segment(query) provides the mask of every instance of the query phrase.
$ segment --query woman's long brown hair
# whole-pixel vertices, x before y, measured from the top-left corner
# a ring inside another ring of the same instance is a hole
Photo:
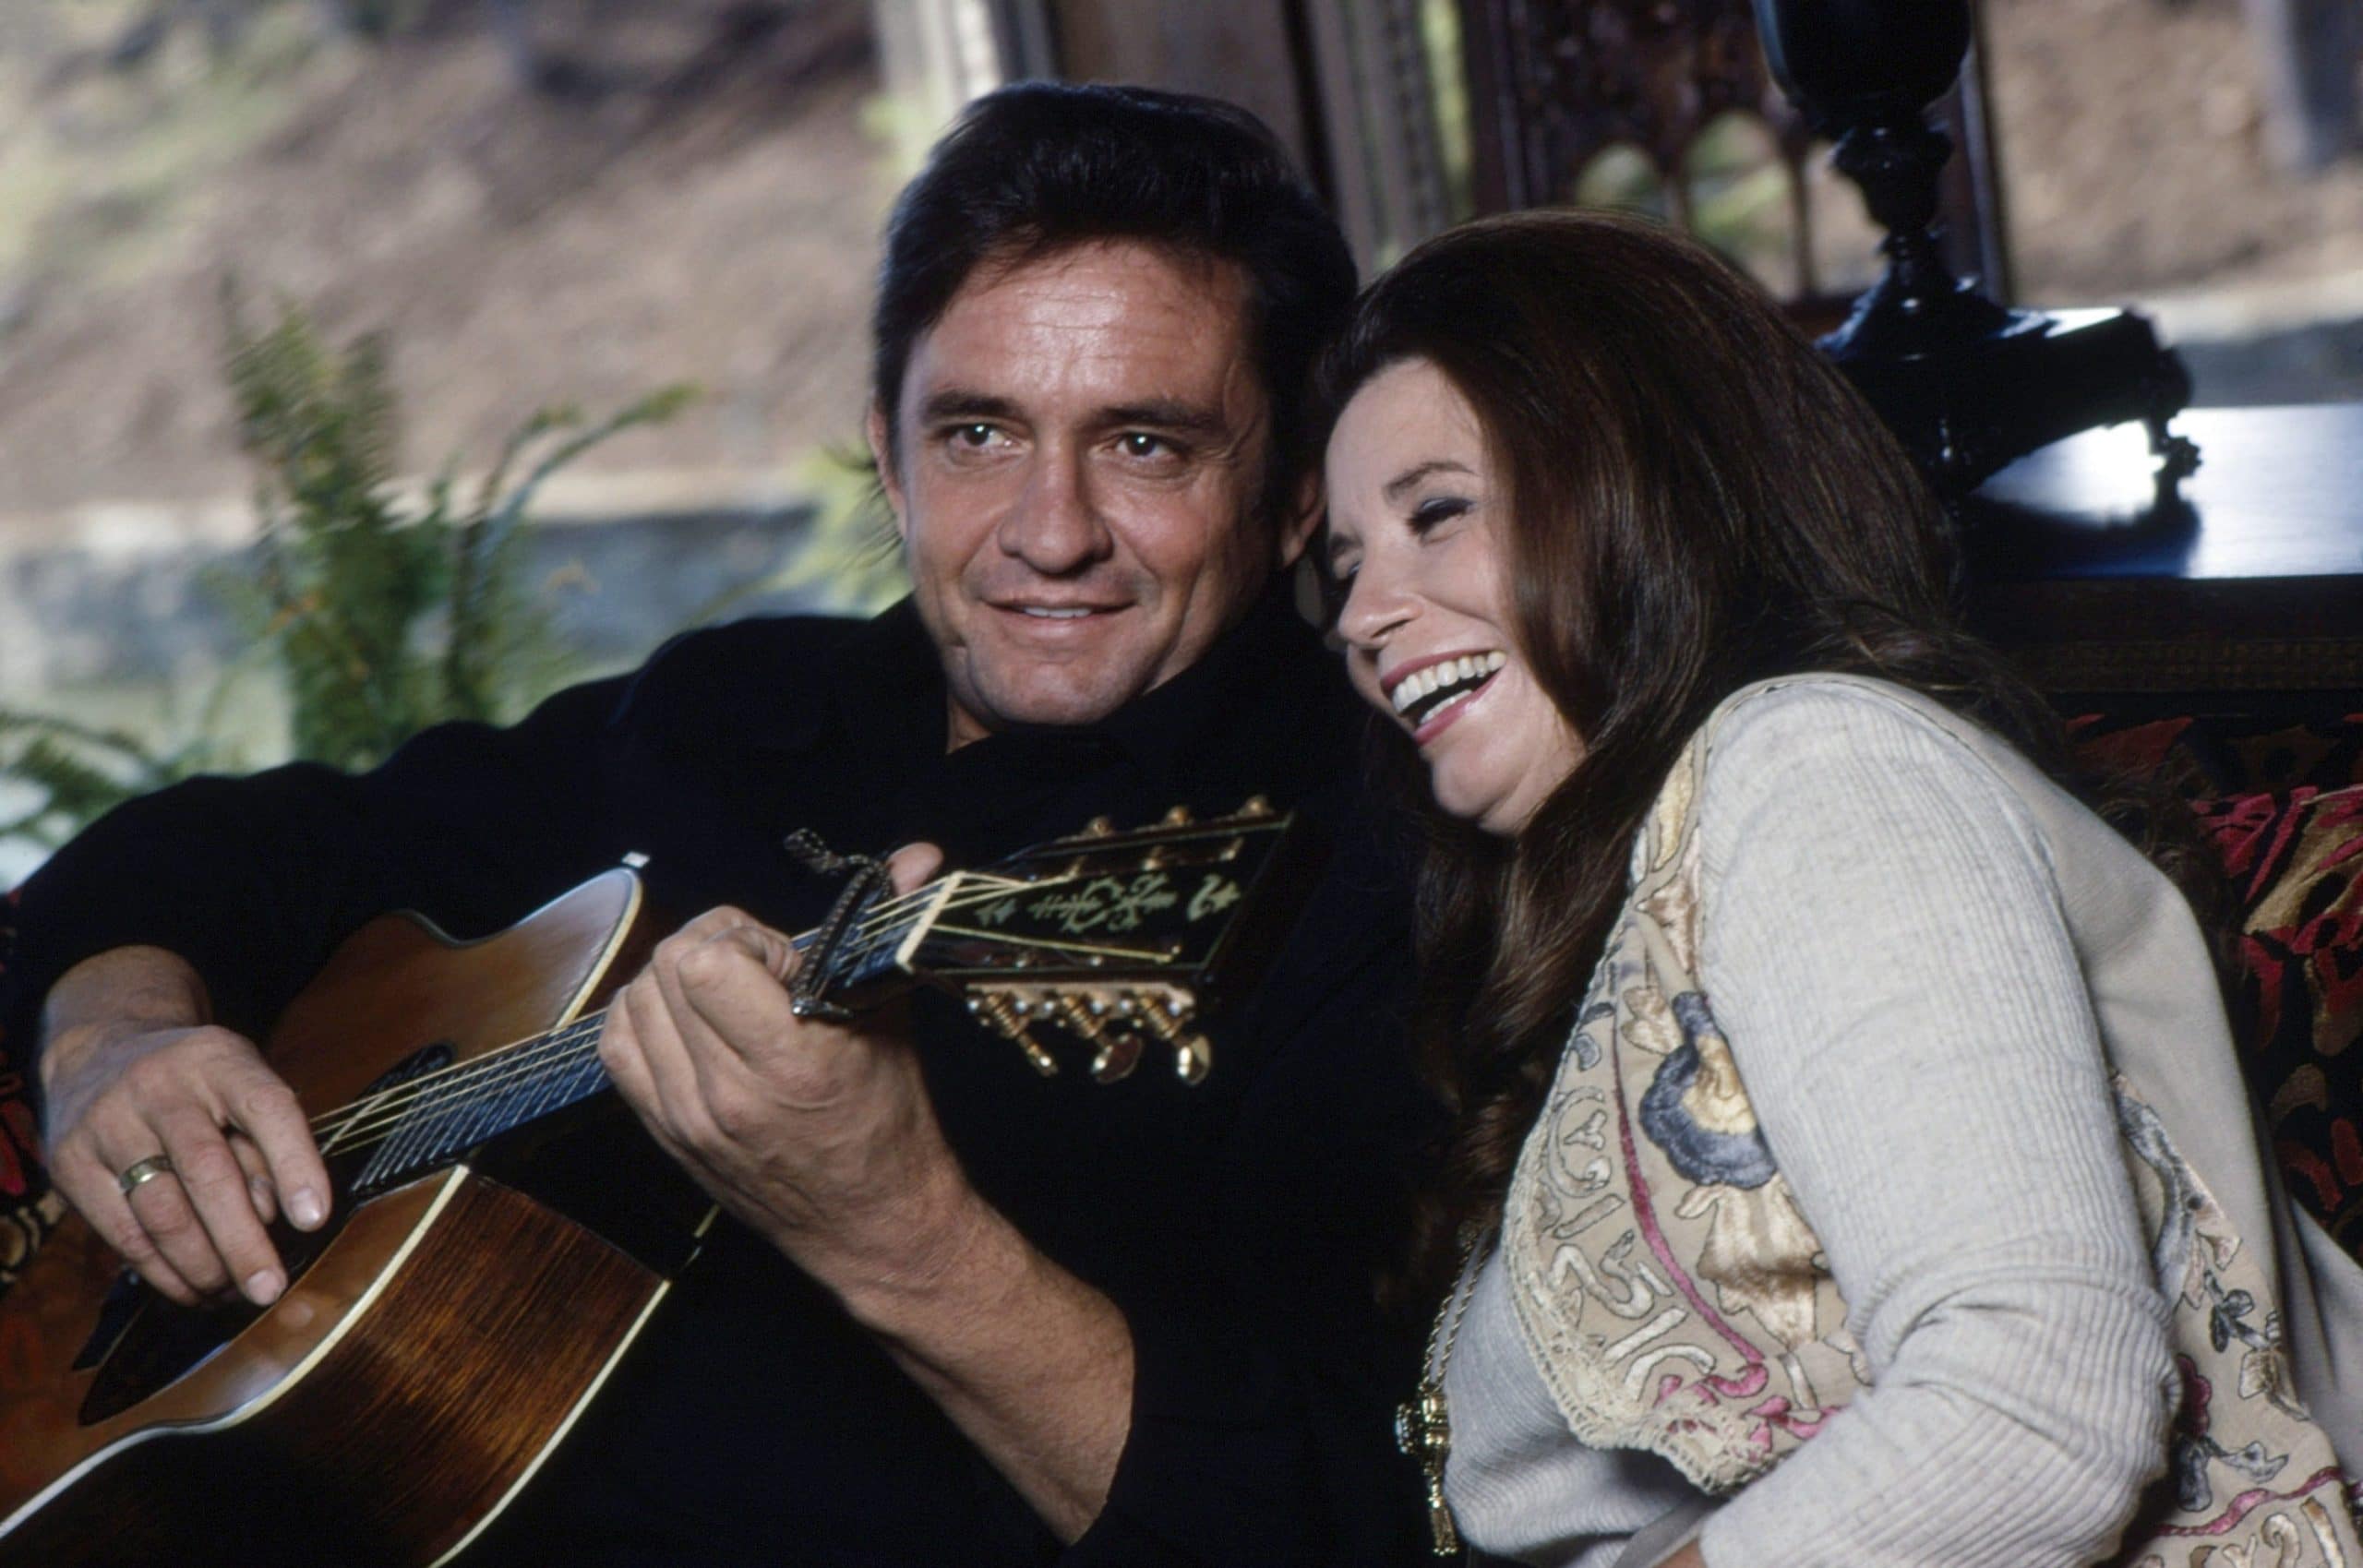
[[[1696,242],[1644,221],[1593,212],[1541,211],[1481,220],[1426,242],[1363,293],[1349,331],[1322,365],[1319,396],[1332,421],[1358,389],[1389,365],[1424,359],[1443,371],[1476,412],[1504,498],[1514,637],[1537,679],[1584,742],[1583,758],[1513,840],[1491,837],[1434,809],[1416,756],[1393,724],[1379,726],[1380,744],[1427,831],[1417,909],[1422,980],[1412,1029],[1423,1069],[1453,1123],[1421,1209],[1409,1284],[1427,1291],[1449,1270],[1467,1226],[1496,1218],[1521,1140],[1541,1108],[1569,1022],[1623,898],[1632,839],[1685,742],[1723,697],[1756,679],[1805,670],[1869,674],[1924,692],[2008,738],[2056,774],[2067,773],[2063,730],[2054,712],[1989,649],[1959,629],[1953,601],[1955,557],[1947,519],[1896,442],[1851,387],[1760,292]]]

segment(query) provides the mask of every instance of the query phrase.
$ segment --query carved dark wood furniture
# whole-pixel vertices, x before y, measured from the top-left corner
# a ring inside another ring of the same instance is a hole
[[[2045,688],[2065,693],[2164,697],[2196,705],[2251,702],[2276,693],[2344,712],[2363,712],[2363,404],[2189,410],[2177,421],[2206,454],[2197,473],[2161,497],[2142,437],[2133,426],[2080,436],[2026,458],[1991,481],[1967,504],[1978,620],[1983,629],[2013,650]]]
[[[1815,268],[1806,166],[1816,153],[1815,136],[1768,73],[1751,0],[1460,0],[1469,94],[1474,202],[1481,213],[1566,202],[1584,169],[1605,150],[1621,145],[1639,150],[1658,173],[1676,222],[1687,221],[1687,159],[1703,131],[1734,110],[1763,120],[1784,167],[1793,213],[1792,238],[1800,300],[1833,324],[1844,302],[1821,295]],[[1948,169],[1943,202],[1945,258],[1957,271],[1979,277],[2000,297],[2009,293],[1991,154],[1975,66],[1937,114],[1950,123],[1964,152]]]

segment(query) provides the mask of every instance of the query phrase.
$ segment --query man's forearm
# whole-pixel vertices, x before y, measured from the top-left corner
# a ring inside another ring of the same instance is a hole
[[[211,1022],[210,1000],[202,978],[186,961],[162,947],[136,946],[110,950],[83,960],[66,972],[51,988],[43,1007],[37,1065],[51,1134],[78,1118],[89,1088],[114,1076],[93,1055],[125,1033],[125,1026],[150,1029],[197,1026]],[[70,1103],[59,1105],[61,1090]]]
[[[1062,1540],[1076,1539],[1100,1514],[1130,1429],[1134,1359],[1130,1327],[1113,1302],[1046,1258],[984,1201],[966,1190],[939,1245],[923,1266],[896,1275],[850,1274],[833,1281],[848,1310],[979,1448]]]

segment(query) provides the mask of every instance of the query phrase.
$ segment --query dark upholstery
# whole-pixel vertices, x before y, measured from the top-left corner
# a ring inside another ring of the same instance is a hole
[[[42,1238],[53,1229],[63,1213],[62,1203],[51,1191],[37,1156],[38,1141],[18,1057],[5,1038],[0,1038],[0,1291],[12,1283]],[[13,895],[0,902],[0,974],[4,972],[13,944],[16,902]]]

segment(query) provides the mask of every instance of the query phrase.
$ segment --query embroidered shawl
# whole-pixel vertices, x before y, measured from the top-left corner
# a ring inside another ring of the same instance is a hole
[[[1574,1435],[1589,1445],[1654,1451],[1708,1493],[1730,1493],[1780,1464],[1872,1381],[1816,1234],[1775,1165],[1699,980],[1699,835],[1695,815],[1713,721],[1678,760],[1635,846],[1629,897],[1583,1000],[1543,1111],[1524,1143],[1505,1204],[1501,1239],[1516,1316],[1529,1353]],[[2114,1561],[2127,1568],[2194,1568],[2254,1562],[2282,1568],[2363,1568],[2345,1479],[2327,1437],[2296,1398],[2266,1275],[2133,1083],[2112,1075],[2121,1142],[2171,1328],[2183,1389],[2166,1475],[2152,1489]]]

